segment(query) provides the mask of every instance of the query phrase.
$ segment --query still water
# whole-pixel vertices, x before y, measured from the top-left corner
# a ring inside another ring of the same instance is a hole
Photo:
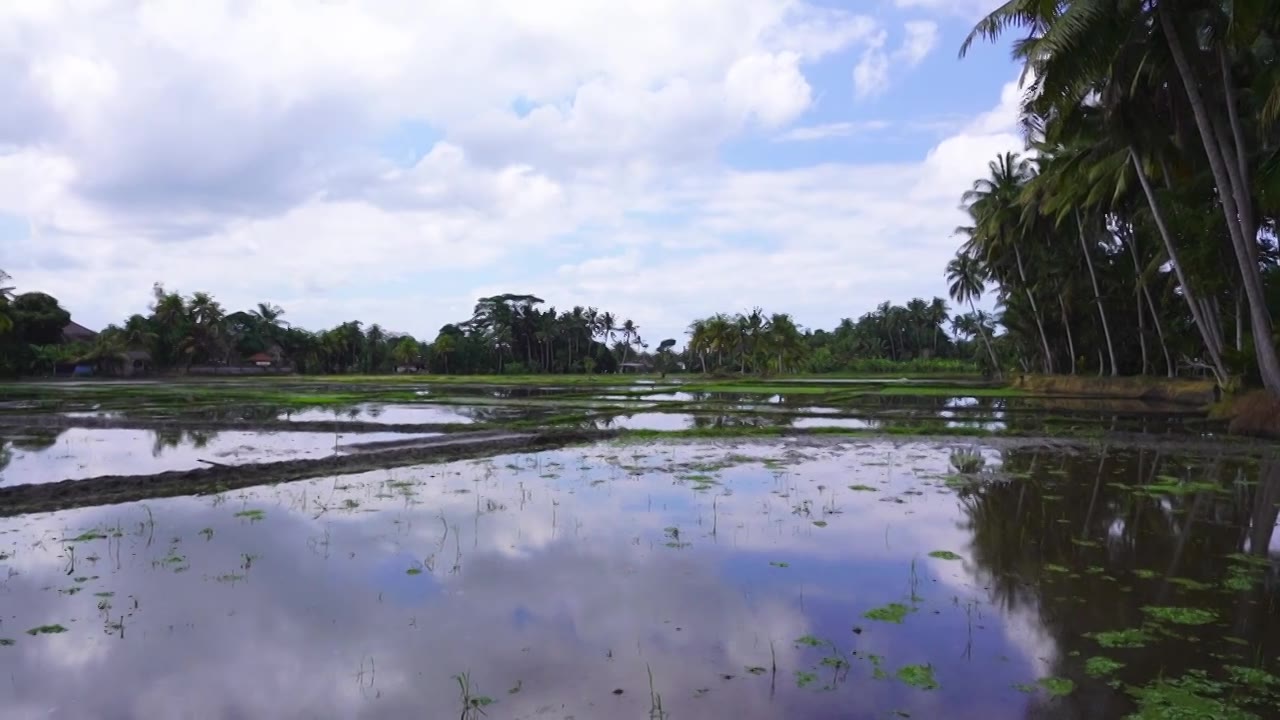
[[[782,444],[616,444],[321,479],[196,498],[169,499],[0,520],[0,702],[6,718],[480,718],[712,718],[1110,718],[1178,703],[1221,709],[1220,717],[1275,717],[1280,628],[1277,520],[1280,474],[1275,463],[1100,447],[1089,451],[916,443],[812,441]]]
[[[169,430],[90,429],[74,428],[32,430],[8,437],[0,436],[0,486],[55,482],[68,479],[81,479],[112,475],[146,475],[169,471],[209,467],[211,463],[230,465],[326,457],[347,451],[351,443],[376,442],[426,436],[430,434],[283,432],[207,431],[175,429]]]

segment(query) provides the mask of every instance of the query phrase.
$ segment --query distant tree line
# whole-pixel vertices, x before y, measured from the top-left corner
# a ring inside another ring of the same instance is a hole
[[[717,314],[690,324],[685,349],[676,351],[677,339],[667,337],[651,348],[634,321],[590,306],[558,311],[534,295],[506,294],[479,299],[470,318],[445,325],[430,342],[353,320],[316,333],[290,325],[281,307],[264,302],[249,310],[228,312],[208,293],[196,292],[186,296],[156,284],[148,312],[103,329],[91,342],[78,342],[62,334],[72,318],[56,299],[44,293],[12,294],[12,288],[0,287],[0,373],[7,375],[51,375],[57,368],[86,364],[109,375],[131,354],[145,353],[149,367],[160,372],[181,372],[197,367],[241,364],[262,352],[305,374],[382,373],[419,370],[447,374],[601,373],[632,371],[772,374],[888,369],[907,361],[923,362],[951,359],[950,369],[971,369],[974,349],[966,316],[951,318],[943,299],[913,300],[902,307],[886,303],[856,321],[845,319],[833,331],[803,329],[786,313],[767,314],[759,308],[739,314]]]

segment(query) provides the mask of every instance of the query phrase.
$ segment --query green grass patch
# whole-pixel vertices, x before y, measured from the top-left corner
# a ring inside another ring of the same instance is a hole
[[[48,625],[41,625],[30,629],[26,631],[26,634],[33,636],[48,634],[58,634],[67,632],[67,628],[59,624],[50,624]]]
[[[1154,620],[1180,625],[1195,626],[1210,624],[1217,620],[1218,616],[1215,612],[1206,609],[1196,608],[1160,606],[1143,606],[1141,610]]]
[[[950,551],[944,550],[937,550],[929,553],[929,556],[934,558],[951,561],[962,560],[962,556]]]
[[[1130,628],[1122,630],[1091,633],[1085,635],[1097,641],[1102,647],[1111,648],[1139,648],[1144,647],[1152,641],[1151,635],[1141,628]]]
[[[927,665],[908,665],[899,669],[896,674],[898,679],[909,686],[926,691],[937,689],[939,685],[935,677],[932,666]]]
[[[890,603],[890,604],[870,610],[864,613],[863,617],[870,620],[898,624],[902,624],[906,616],[915,610],[905,605],[898,603]]]
[[[1085,665],[1085,673],[1091,677],[1104,677],[1113,674],[1123,668],[1125,664],[1103,656],[1095,656],[1087,659]]]

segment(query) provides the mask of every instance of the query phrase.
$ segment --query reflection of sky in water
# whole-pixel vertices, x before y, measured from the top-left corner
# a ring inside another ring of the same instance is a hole
[[[639,430],[661,430],[665,431],[686,429],[693,425],[693,415],[681,413],[666,413],[654,412],[615,416],[608,419],[603,425],[612,428]]]
[[[214,498],[185,498],[0,520],[0,550],[10,555],[0,636],[18,638],[6,657],[6,717],[273,717],[457,717],[456,673],[467,671],[481,692],[498,700],[489,717],[642,717],[649,711],[648,669],[671,717],[881,717],[898,708],[917,718],[982,718],[1020,716],[1029,699],[1009,687],[1038,677],[1041,660],[1057,653],[1025,609],[1009,615],[991,605],[969,562],[928,558],[929,551],[947,549],[968,557],[969,543],[955,496],[935,479],[948,471],[948,447],[877,442],[826,447],[626,444],[387,471],[239,491]],[[933,663],[941,689],[926,693],[893,681],[872,681],[870,664],[849,652],[882,654],[888,672],[910,663]],[[830,691],[831,671],[818,663],[833,651],[799,647],[793,640],[809,634],[832,642],[853,667]],[[902,626],[864,620],[863,612],[890,602],[908,602],[913,587],[922,600]],[[714,466],[732,454],[774,457],[777,465]],[[769,667],[772,642],[780,669],[772,699],[769,676],[751,676],[746,667]],[[58,541],[92,528],[124,536],[64,545]],[[22,631],[44,623],[62,623],[70,632],[30,638]],[[796,671],[817,673],[813,686],[797,689]],[[969,607],[981,608],[982,620],[971,632]],[[258,522],[235,514],[245,510],[265,511]]]
[[[405,439],[425,436],[390,433],[341,434],[309,432],[280,432],[272,433],[232,431],[200,432],[70,428],[59,431],[51,445],[18,443],[9,446],[9,463],[0,468],[0,485],[14,485],[96,477],[106,475],[141,475],[209,466],[200,459],[225,464],[237,464],[323,457],[339,453],[347,444]]]
[[[475,421],[468,410],[474,411],[474,408],[469,408],[435,405],[392,405],[377,403],[371,403],[349,408],[316,408],[282,413],[279,419],[293,421],[354,421],[393,424],[417,424],[448,423],[469,424]]]
[[[791,425],[797,428],[837,427],[855,429],[865,429],[878,427],[880,423],[876,421],[871,421],[855,418],[797,418]]]

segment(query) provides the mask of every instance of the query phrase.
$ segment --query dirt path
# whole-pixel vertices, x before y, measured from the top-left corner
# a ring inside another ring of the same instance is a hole
[[[487,431],[353,446],[355,452],[322,458],[239,465],[221,465],[185,471],[174,471],[142,476],[107,476],[0,488],[0,517],[72,508],[130,502],[143,499],[222,492],[245,487],[420,464],[449,461],[526,450],[539,450],[614,437],[612,432],[560,432],[528,433]]]

